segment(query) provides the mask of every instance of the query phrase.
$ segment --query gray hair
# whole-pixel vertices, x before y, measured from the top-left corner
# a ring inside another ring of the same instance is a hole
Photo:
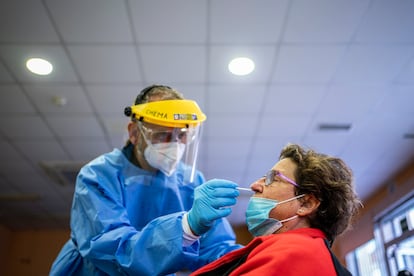
[[[155,84],[145,88],[140,92],[136,98],[135,102],[135,106],[136,105],[144,103],[151,101],[151,98],[156,97],[158,101],[159,100],[165,100],[184,99],[183,95],[181,93],[174,89],[168,86],[164,85],[159,85]]]

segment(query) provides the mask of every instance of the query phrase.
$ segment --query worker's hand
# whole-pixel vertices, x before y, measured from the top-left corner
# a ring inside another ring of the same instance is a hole
[[[235,183],[227,180],[218,179],[214,179],[204,183],[196,188],[194,194],[194,200],[192,208],[188,213],[188,217],[187,217],[189,225],[194,234],[201,235],[208,231],[215,221],[220,218],[228,216],[231,212],[231,206],[236,204],[236,197],[240,194],[236,187],[239,186]]]

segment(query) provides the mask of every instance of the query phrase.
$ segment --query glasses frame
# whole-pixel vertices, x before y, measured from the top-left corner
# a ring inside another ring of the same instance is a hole
[[[186,144],[187,142],[188,129],[184,128],[167,128],[170,130],[155,130],[149,127],[144,126],[142,122],[137,122],[139,128],[141,132],[152,144],[161,143],[178,142]],[[166,139],[162,139],[156,138],[154,140],[154,134],[161,134],[165,135]]]
[[[293,180],[286,176],[280,172],[275,170],[269,170],[264,176],[265,185],[267,186],[275,182],[275,177],[278,176],[287,182],[295,186],[295,187],[299,187],[299,185]]]

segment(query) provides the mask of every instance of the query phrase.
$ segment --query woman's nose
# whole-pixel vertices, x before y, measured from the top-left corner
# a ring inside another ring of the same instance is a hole
[[[258,179],[258,180],[251,184],[250,187],[253,191],[257,193],[261,193],[263,192],[264,180],[262,179]]]

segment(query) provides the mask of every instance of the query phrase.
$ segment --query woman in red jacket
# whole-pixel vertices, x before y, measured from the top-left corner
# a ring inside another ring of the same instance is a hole
[[[279,160],[267,174],[252,184],[251,188],[256,194],[251,197],[246,213],[246,222],[250,232],[256,237],[244,248],[232,252],[196,271],[191,275],[325,275],[351,275],[339,262],[330,250],[330,246],[337,235],[346,230],[361,204],[354,191],[352,180],[352,172],[341,159],[304,149],[298,145],[289,144],[281,152]]]

